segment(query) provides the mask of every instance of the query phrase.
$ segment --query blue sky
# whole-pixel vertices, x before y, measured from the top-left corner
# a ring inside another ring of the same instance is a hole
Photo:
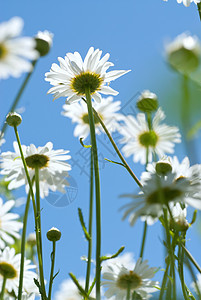
[[[84,238],[78,221],[77,208],[81,207],[87,220],[89,186],[88,177],[84,172],[88,172],[85,158],[80,154],[82,149],[78,139],[73,137],[74,126],[71,121],[61,116],[62,105],[66,102],[64,98],[53,101],[52,95],[47,95],[47,90],[51,87],[44,79],[45,72],[49,71],[52,63],[57,61],[58,56],[64,57],[67,52],[79,51],[84,58],[89,47],[93,46],[111,54],[110,60],[115,64],[114,69],[131,69],[131,72],[112,83],[112,87],[120,92],[115,100],[122,100],[122,105],[126,105],[128,112],[135,107],[136,96],[133,101],[129,102],[132,97],[145,89],[150,89],[158,95],[160,103],[167,113],[166,124],[181,126],[179,117],[181,100],[180,83],[180,78],[170,70],[165,61],[164,44],[186,30],[201,37],[201,26],[196,7],[193,3],[188,9],[173,0],[166,2],[159,0],[132,0],[122,1],[116,0],[102,1],[86,0],[68,1],[64,0],[56,1],[24,1],[12,1],[8,0],[1,3],[0,21],[4,21],[14,16],[21,16],[24,20],[24,26],[23,35],[32,36],[40,30],[48,30],[54,33],[54,40],[51,52],[39,61],[32,77],[20,101],[19,107],[26,107],[23,116],[23,121],[19,128],[22,143],[28,145],[33,142],[36,146],[43,146],[47,141],[52,141],[55,149],[68,149],[74,159],[79,160],[79,166],[73,165],[70,174],[73,178],[77,189],[77,195],[72,203],[61,209],[50,204],[51,199],[42,200],[42,219],[46,273],[49,278],[49,263],[50,245],[45,236],[47,230],[53,226],[58,227],[62,233],[62,238],[57,248],[56,270],[60,268],[60,275],[55,279],[54,292],[58,287],[61,281],[67,277],[70,271],[74,272],[78,277],[85,275],[85,263],[80,261],[80,256],[87,254],[87,244]],[[118,211],[123,202],[119,194],[137,192],[137,187],[127,172],[119,166],[101,161],[102,224],[103,235],[102,246],[102,254],[113,253],[123,245],[138,258],[143,225],[139,220],[134,228],[130,227],[127,221],[121,222],[122,213]],[[163,252],[161,241],[162,236],[161,224],[157,224],[149,228],[144,258],[148,258],[151,266],[162,266]],[[4,118],[24,78],[24,75],[18,79],[9,79],[1,82],[1,120]],[[188,235],[189,240],[188,247],[201,265],[201,259],[199,253],[201,245],[201,239],[197,228],[191,228]],[[113,160],[117,160],[112,148],[103,135],[99,139],[99,150],[102,156]],[[15,139],[13,131],[9,128],[6,135],[6,142],[1,151],[12,151],[12,144]],[[130,157],[129,163],[139,177],[143,168],[140,164],[134,164]],[[176,153],[180,158],[184,158],[184,149],[179,144],[176,148]],[[30,214],[29,231],[34,231],[32,214]],[[200,86],[192,86],[196,91],[196,98],[200,96]],[[24,197],[24,189],[19,191]],[[197,119],[197,113],[192,116]]]

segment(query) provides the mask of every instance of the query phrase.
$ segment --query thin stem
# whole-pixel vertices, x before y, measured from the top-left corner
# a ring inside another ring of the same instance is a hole
[[[93,211],[93,174],[93,152],[91,148],[91,160],[90,177],[90,196],[89,213],[89,217],[88,232],[91,238],[90,239],[88,242],[88,255],[87,266],[86,279],[85,288],[85,292],[88,293],[90,277],[91,266],[92,248],[92,229]]]
[[[28,182],[31,195],[32,199],[33,207],[34,211],[34,215],[36,216],[36,212],[35,197],[33,191],[32,184],[29,174],[26,163],[22,149],[20,140],[19,135],[17,129],[16,125],[15,127],[14,125],[14,129],[18,145],[20,152],[21,157],[23,164],[26,176]]]
[[[127,293],[126,300],[130,300],[131,291],[130,284],[128,284],[127,291]]]
[[[196,261],[191,254],[182,243],[180,244],[184,251],[186,255],[193,264],[197,269],[199,272],[200,273],[201,273],[201,269],[197,262]]]
[[[0,296],[0,300],[3,300],[4,299],[4,295],[6,284],[6,282],[7,278],[5,277],[4,276],[3,280],[1,292]]]
[[[196,148],[193,140],[188,140],[187,136],[189,128],[191,128],[190,115],[190,100],[189,83],[189,79],[188,75],[184,74],[182,80],[183,78],[183,84],[182,88],[183,92],[183,96],[181,108],[181,115],[182,125],[184,133],[184,141],[186,149],[187,154],[190,158],[192,163],[196,163],[197,161],[197,157]]]
[[[145,221],[144,224],[143,237],[141,246],[140,257],[143,258],[144,249],[145,245],[146,236],[147,232],[147,221]]]
[[[199,298],[199,300],[201,300],[201,294],[200,289],[197,282],[196,277],[194,273],[193,269],[188,259],[187,258],[186,264],[190,272],[195,285],[196,290]]]
[[[97,118],[99,122],[103,128],[111,143],[117,154],[122,162],[124,166],[135,181],[138,185],[140,187],[142,187],[142,185],[139,180],[133,172],[124,158],[118,148],[112,137],[106,127],[104,123],[94,108],[93,107],[93,112]],[[85,102],[86,102],[86,100],[82,98]]]
[[[100,291],[101,269],[101,216],[101,207],[100,188],[99,167],[98,160],[98,156],[96,140],[95,127],[93,111],[91,100],[90,90],[86,89],[85,93],[87,101],[88,112],[90,129],[92,147],[94,164],[95,181],[96,199],[96,299],[99,300],[101,299]]]
[[[28,215],[30,203],[31,194],[30,189],[27,198],[24,215],[23,222],[22,238],[21,241],[21,255],[20,272],[19,282],[18,295],[18,300],[21,300],[22,296],[23,281],[24,269],[25,250],[26,238],[26,233],[27,225]],[[32,185],[33,185],[34,179],[33,177],[32,181]]]
[[[40,277],[40,282],[42,290],[43,295],[45,298],[46,300],[46,293],[44,280],[43,267],[42,248],[41,228],[41,224],[40,207],[40,187],[39,182],[40,184],[39,174],[39,170],[36,166],[35,171],[35,175],[36,193],[36,207],[37,211],[36,218],[36,237],[38,256],[39,269]]]
[[[22,94],[34,70],[37,60],[34,60],[32,63],[33,68],[32,69],[26,76],[24,81],[17,94],[16,97],[13,102],[12,107],[11,105],[9,112],[8,110],[8,114],[10,112],[14,112],[14,111],[17,106],[17,104],[18,104]],[[5,134],[6,128],[7,130],[7,125],[8,125],[4,119],[3,127],[2,125],[1,132],[1,136],[4,132]]]
[[[181,247],[181,245],[178,245],[178,269],[181,283],[183,295],[185,300],[188,300],[188,298],[186,294],[186,289],[184,279],[183,264],[184,266],[184,251]]]
[[[168,261],[166,265],[166,269],[164,274],[162,283],[160,292],[159,299],[160,300],[164,299],[163,296],[163,295],[165,291],[166,283],[168,276],[168,272],[170,264],[170,261],[168,257]]]
[[[53,241],[53,249],[51,255],[51,269],[50,276],[49,285],[48,300],[51,300],[52,284],[53,284],[54,276],[54,271],[55,259],[56,247],[56,243],[57,242]]]

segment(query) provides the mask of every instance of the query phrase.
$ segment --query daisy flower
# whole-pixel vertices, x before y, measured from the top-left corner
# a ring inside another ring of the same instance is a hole
[[[65,192],[65,186],[69,185],[65,179],[68,175],[68,171],[71,170],[71,166],[65,161],[71,158],[70,155],[66,155],[70,152],[62,149],[60,150],[53,150],[53,144],[49,141],[45,146],[36,148],[33,144],[29,146],[22,145],[22,150],[27,164],[30,177],[33,178],[35,171],[35,167],[38,167],[39,171],[40,183],[40,188],[41,198],[43,198],[49,194],[49,189],[53,191],[58,190],[63,193]],[[8,187],[10,189],[14,189],[26,184],[26,190],[28,193],[29,187],[27,181],[17,142],[14,142],[13,145],[15,152],[5,152],[0,155],[0,160],[1,174],[6,175],[6,180],[10,181]]]
[[[155,274],[156,268],[149,268],[146,260],[142,262],[142,258],[139,258],[136,263],[135,267],[131,269],[132,268],[127,268],[121,264],[115,263],[117,264],[111,263],[109,271],[103,273],[102,277],[106,280],[101,283],[107,288],[107,290],[104,295],[108,298],[115,296],[114,300],[115,299],[122,300],[127,300],[127,291],[129,287],[132,296],[134,292],[138,295],[143,299],[148,299],[151,295],[149,294],[155,292],[158,290],[154,287],[158,285],[158,282],[150,280]]]
[[[8,201],[4,204],[2,198],[0,198],[0,249],[5,248],[5,244],[14,244],[15,240],[13,239],[15,238],[19,239],[20,237],[19,230],[23,227],[23,223],[16,221],[21,217],[17,214],[11,213],[8,212],[15,206],[15,201],[13,200]]]
[[[65,280],[61,283],[59,291],[56,292],[55,295],[54,299],[57,300],[82,300],[83,298],[79,292],[78,288],[77,287],[71,279],[66,279],[68,280]],[[85,285],[85,281],[84,279],[79,279],[78,281],[83,288],[84,290]],[[93,289],[91,294],[89,295],[95,299],[95,290]]]
[[[54,86],[47,92],[50,94],[54,94],[54,99],[57,99],[61,97],[67,97],[66,101],[69,104],[80,99],[85,96],[86,90],[90,90],[93,99],[97,102],[101,102],[102,99],[100,93],[108,95],[116,95],[119,93],[111,88],[108,84],[112,81],[125,74],[130,71],[125,71],[123,70],[106,72],[109,67],[113,66],[113,63],[107,61],[110,56],[108,53],[101,58],[102,51],[98,49],[94,50],[94,48],[90,47],[84,60],[84,62],[78,52],[71,53],[67,53],[64,59],[58,56],[59,65],[53,63],[50,71],[45,74],[46,77],[45,80],[50,82],[50,84]]]
[[[198,68],[200,63],[201,47],[199,39],[195,36],[190,35],[188,32],[186,32],[179,35],[171,42],[165,46],[165,49],[167,56],[168,61],[171,66],[172,67],[178,71],[179,71],[185,74],[189,74],[194,71]]]
[[[123,120],[124,116],[119,113],[121,102],[119,101],[113,101],[113,97],[109,96],[111,97],[103,98],[101,103],[93,102],[93,106],[106,126],[110,133],[114,132],[118,128],[119,124],[118,122]],[[71,118],[73,123],[77,123],[74,132],[74,136],[81,138],[86,138],[90,133],[88,113],[87,105],[83,102],[77,102],[72,106],[67,105],[69,104],[64,104],[63,107],[64,111],[61,113],[66,117]],[[102,127],[96,118],[95,119],[96,134],[99,134],[104,131]]]
[[[15,77],[19,77],[23,72],[29,72],[32,68],[32,63],[28,60],[34,60],[38,58],[38,53],[35,49],[36,43],[34,39],[29,37],[19,37],[20,34],[23,28],[23,20],[18,17],[14,17],[8,21],[0,24],[0,79],[6,79],[11,76]]]
[[[196,4],[200,3],[200,0],[177,0],[178,3],[183,3],[186,7],[191,6],[189,5],[193,2]],[[167,2],[169,0],[162,0]]]
[[[194,208],[201,209],[200,186],[196,184],[191,184],[189,180],[185,178],[180,178],[177,180],[175,180],[175,173],[170,173],[164,177],[157,174],[152,174],[149,179],[145,181],[140,193],[138,195],[134,195],[130,194],[125,196],[133,198],[133,201],[132,201],[121,208],[125,210],[123,218],[124,220],[128,215],[129,217],[130,224],[132,227],[135,223],[138,217],[144,216],[145,217],[149,216],[153,219],[157,220],[163,213],[163,208],[172,203],[180,202],[189,205],[193,206]]]
[[[3,279],[4,277],[8,278],[6,280],[6,284],[5,289],[6,289],[8,293],[14,292],[14,293],[17,297],[19,283],[20,269],[20,264],[21,254],[15,254],[15,250],[16,249],[7,247],[2,251],[0,253],[0,288],[2,287]],[[34,278],[38,277],[36,273],[31,270],[36,268],[34,267],[36,266],[29,264],[32,262],[29,260],[25,260],[24,265],[23,291],[23,292],[27,293],[27,289],[28,287],[29,289],[31,285],[35,290]]]
[[[174,222],[173,223],[170,217],[170,222],[172,229],[175,229],[179,231],[185,231],[189,228],[189,224],[186,218],[187,214],[187,208],[184,204],[184,207],[181,207],[180,203],[176,203],[175,205],[171,206],[170,207],[172,214],[172,216],[174,220]],[[175,227],[176,225],[176,229]]]
[[[181,142],[179,130],[177,127],[171,127],[165,124],[159,124],[165,119],[165,115],[161,108],[159,108],[156,113],[153,119],[152,124],[152,130],[149,130],[148,124],[144,113],[139,113],[136,118],[130,115],[125,118],[125,124],[119,128],[119,132],[123,135],[123,137],[120,142],[126,145],[121,149],[126,157],[133,155],[133,161],[138,163],[138,161],[142,164],[146,164],[146,157],[147,147],[149,151],[148,161],[151,162],[153,154],[157,154],[160,159],[166,153],[174,153],[174,143],[178,143]]]

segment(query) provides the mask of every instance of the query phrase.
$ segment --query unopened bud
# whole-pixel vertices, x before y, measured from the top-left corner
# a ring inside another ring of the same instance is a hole
[[[172,167],[170,163],[161,161],[159,162],[157,162],[155,167],[156,171],[157,174],[160,175],[164,175],[162,176],[168,175],[166,174],[172,171]]]
[[[138,100],[136,105],[139,110],[143,112],[153,112],[157,110],[158,106],[158,102],[156,94],[153,93],[148,90],[146,90],[142,92],[141,95]]]
[[[43,32],[39,31],[35,38],[36,44],[36,50],[39,52],[40,56],[44,56],[48,54],[52,45],[53,34],[46,30],[46,31]]]
[[[21,124],[22,120],[22,118],[18,113],[14,112],[10,112],[6,117],[6,121],[9,126],[16,127]]]
[[[55,242],[59,240],[60,240],[61,236],[61,233],[57,228],[53,227],[47,232],[47,237],[49,241]]]

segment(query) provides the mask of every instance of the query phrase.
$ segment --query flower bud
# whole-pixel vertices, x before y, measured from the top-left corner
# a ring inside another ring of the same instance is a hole
[[[61,233],[57,228],[53,227],[47,232],[47,237],[49,241],[55,242],[59,240],[60,240],[61,236]]]
[[[21,124],[22,120],[22,118],[18,113],[14,112],[10,112],[6,117],[6,121],[9,126],[16,127]]]
[[[153,112],[157,110],[158,106],[158,102],[156,94],[153,93],[148,90],[146,90],[142,92],[141,95],[138,100],[136,105],[139,110],[143,112]]]
[[[48,54],[52,45],[53,34],[46,30],[43,32],[39,31],[35,38],[36,44],[36,50],[39,52],[40,56],[44,56]]]
[[[155,167],[156,171],[157,174],[160,175],[164,175],[162,176],[168,175],[166,174],[172,171],[172,167],[171,164],[166,161],[160,161],[158,162],[157,162]]]
[[[34,233],[30,233],[27,239],[27,243],[29,246],[34,247],[36,244],[36,234]]]
[[[191,36],[188,34],[184,33],[176,37],[176,38],[173,42],[166,47],[168,61],[172,68],[180,72],[185,74],[189,74],[197,69],[199,65],[200,61],[200,59],[201,47],[197,37],[195,36]]]

